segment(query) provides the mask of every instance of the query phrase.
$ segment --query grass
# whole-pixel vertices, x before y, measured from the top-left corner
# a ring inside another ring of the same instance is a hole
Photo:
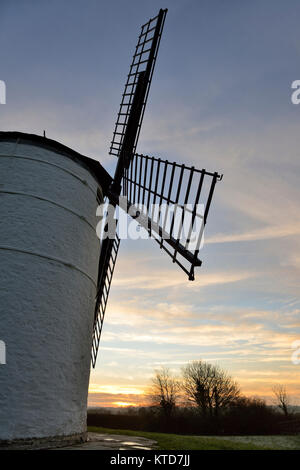
[[[150,432],[136,431],[120,429],[113,429],[98,427],[93,427],[91,426],[87,428],[89,432],[124,435],[139,436],[157,441],[157,448],[161,450],[272,450],[275,448],[257,445],[253,443],[236,442],[226,439],[220,439],[213,437],[188,436],[184,435]]]

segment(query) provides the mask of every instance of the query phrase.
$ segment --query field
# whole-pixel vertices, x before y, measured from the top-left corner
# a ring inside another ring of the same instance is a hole
[[[157,441],[157,448],[161,450],[292,450],[300,450],[300,436],[228,436],[224,437],[216,436],[187,436],[175,434],[170,434],[149,432],[135,431],[120,429],[113,429],[90,426],[87,431],[111,434],[119,434],[145,437]]]

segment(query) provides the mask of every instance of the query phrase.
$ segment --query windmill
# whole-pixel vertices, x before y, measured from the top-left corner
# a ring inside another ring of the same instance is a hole
[[[216,183],[223,177],[219,174],[150,156],[139,154],[136,150],[167,10],[160,10],[158,15],[142,26],[125,86],[109,152],[118,159],[113,179],[100,163],[48,137],[18,132],[0,131],[1,200],[0,209],[1,228],[0,233],[0,309],[1,323],[0,338],[7,346],[7,363],[0,366],[0,447],[47,447],[86,440],[87,400],[91,365],[95,366],[107,302],[121,238],[121,220],[111,228],[109,214],[105,215],[102,221],[103,231],[100,245],[95,229],[97,208],[106,199],[116,219],[121,207],[134,220],[185,273],[193,281],[195,268],[200,266],[199,252]]]
[[[115,209],[122,195],[125,200],[125,210],[134,218],[138,218],[138,222],[171,258],[188,276],[188,280],[194,280],[194,268],[200,266],[199,251],[216,183],[222,179],[222,175],[198,169],[159,158],[136,153],[137,145],[157,56],[166,16],[168,9],[161,9],[156,17],[152,18],[142,26],[127,78],[114,131],[109,154],[118,158],[114,177],[106,193],[109,202]],[[92,364],[95,368],[107,302],[121,239],[116,229],[112,236],[105,238],[102,242],[99,264],[99,269],[92,344]],[[193,250],[190,249],[191,237],[196,228],[196,239],[193,243]],[[160,205],[165,204],[166,209],[155,211],[155,204]],[[199,207],[202,203],[203,210],[199,213]],[[107,230],[108,220],[103,226]],[[170,205],[174,209],[171,214]],[[184,227],[186,237],[183,236]]]

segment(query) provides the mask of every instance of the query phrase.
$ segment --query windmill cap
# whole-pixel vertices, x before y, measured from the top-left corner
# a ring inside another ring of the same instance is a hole
[[[105,195],[112,181],[112,178],[99,162],[95,160],[83,155],[76,151],[56,141],[43,136],[14,131],[0,131],[0,141],[13,142],[17,142],[21,144],[33,145],[45,148],[67,157],[71,159],[87,169],[95,178],[101,187]]]

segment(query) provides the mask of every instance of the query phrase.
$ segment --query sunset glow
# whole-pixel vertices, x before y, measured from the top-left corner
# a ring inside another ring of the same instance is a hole
[[[116,402],[112,402],[112,406],[120,407],[137,406],[138,406],[138,404],[133,402],[132,403],[130,402],[124,402],[118,401]]]

